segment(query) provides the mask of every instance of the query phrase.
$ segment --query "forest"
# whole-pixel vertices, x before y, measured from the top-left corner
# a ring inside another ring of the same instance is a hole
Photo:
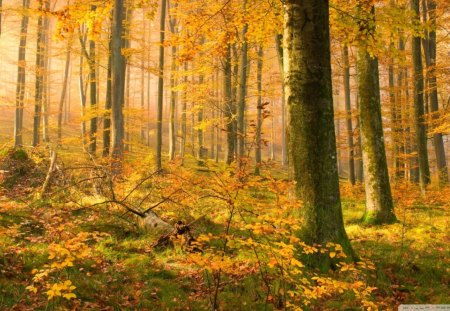
[[[450,310],[450,178],[450,0],[0,0],[0,310]]]

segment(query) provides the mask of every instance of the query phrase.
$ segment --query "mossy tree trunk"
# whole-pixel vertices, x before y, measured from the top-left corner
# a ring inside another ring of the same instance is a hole
[[[124,120],[123,109],[125,85],[125,75],[126,63],[121,51],[123,44],[123,33],[124,0],[115,0],[113,13],[112,34],[112,88],[112,106],[111,110],[112,122],[112,146],[111,153],[113,160],[112,172],[115,174],[121,173],[124,145]]]
[[[420,36],[414,36],[412,39],[411,49],[412,48],[413,74],[414,92],[414,121],[416,132],[416,139],[419,167],[419,181],[422,191],[430,182],[430,174],[428,158],[427,143],[427,136],[424,115],[424,90],[423,67],[422,63],[421,40]],[[415,13],[415,22],[420,24],[420,4],[419,0],[411,0],[411,8]]]
[[[393,204],[390,186],[384,141],[381,111],[379,82],[378,59],[370,55],[368,51],[367,40],[362,39],[360,43],[357,60],[357,70],[359,102],[360,125],[362,140],[362,149],[366,199],[366,207],[363,221],[370,223],[390,223],[397,220],[393,211]],[[374,35],[375,28],[374,11],[374,7],[369,5],[365,6],[365,11],[360,10],[361,22],[360,27],[363,32],[367,34],[366,39]]]
[[[284,77],[286,97],[290,115],[289,128],[289,149],[293,164],[297,195],[302,199],[303,205],[301,210],[304,220],[300,235],[305,242],[322,244],[328,242],[340,243],[347,254],[353,256],[353,252],[344,228],[341,206],[337,165],[331,78],[328,0],[288,0],[285,4],[284,35]]]
[[[427,70],[429,78],[429,83],[430,93],[429,97],[430,101],[430,110],[434,118],[438,117],[437,112],[438,114],[439,109],[437,87],[437,81],[435,69],[436,69],[436,51],[437,47],[436,38],[436,0],[428,0],[428,11],[431,28],[429,32],[429,57],[426,58],[427,62]],[[448,171],[445,150],[442,133],[433,133],[433,140],[437,166],[439,177],[439,181],[441,185],[448,183]],[[425,15],[427,12],[424,12]]]

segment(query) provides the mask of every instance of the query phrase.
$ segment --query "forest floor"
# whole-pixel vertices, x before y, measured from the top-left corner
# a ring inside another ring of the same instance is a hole
[[[223,266],[217,268],[212,260],[208,263],[201,260],[207,255],[186,250],[182,241],[174,240],[172,247],[156,250],[151,247],[160,233],[146,231],[132,225],[133,217],[124,214],[123,206],[100,204],[104,198],[89,194],[78,193],[78,200],[69,200],[78,190],[43,200],[36,195],[40,188],[36,185],[0,186],[0,310],[78,310],[82,309],[109,310],[209,310],[214,300],[220,310],[275,310],[284,308],[287,290],[282,290],[289,282],[268,272],[275,264],[268,263],[265,270],[257,269],[263,260],[259,258],[257,264],[249,259],[255,249],[235,246],[233,262],[226,266],[226,256],[219,259]],[[359,222],[364,210],[364,194],[361,186],[351,186],[343,181],[341,188],[346,229],[356,253],[375,268],[363,280],[370,293],[366,298],[383,310],[395,310],[400,303],[416,303],[439,304],[450,303],[448,292],[450,281],[449,221],[450,205],[450,189],[430,190],[423,197],[415,185],[399,184],[393,186],[398,222],[390,225],[376,226],[365,225]],[[343,284],[343,289],[320,295],[325,286],[316,286],[303,307],[307,310],[361,310],[361,304]],[[211,206],[192,227],[192,234],[205,243],[218,243],[226,231],[228,213],[215,210]],[[252,213],[262,206],[268,211],[277,208],[273,197],[245,188],[241,200],[250,200],[255,209],[247,212]],[[242,233],[242,222],[235,221],[230,226],[236,241],[229,240],[229,248],[233,250],[233,244],[253,236],[259,232]],[[170,223],[183,217],[174,210],[161,204],[158,214]],[[202,206],[190,211],[191,220],[197,218],[206,207]],[[218,268],[222,273],[216,299],[215,288]],[[274,179],[279,188],[286,181]],[[332,272],[328,272],[332,279],[341,280]],[[264,284],[269,284],[269,294],[265,294]],[[263,234],[270,234],[269,229],[261,229]],[[359,290],[352,290],[362,300]],[[199,202],[197,198],[189,203]]]

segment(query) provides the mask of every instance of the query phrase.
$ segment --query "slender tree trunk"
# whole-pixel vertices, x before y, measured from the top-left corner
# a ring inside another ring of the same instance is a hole
[[[90,118],[90,123],[89,152],[90,154],[95,156],[96,150],[97,122],[97,87],[96,64],[96,45],[94,40],[89,40],[89,59],[88,59],[90,74],[89,72],[90,95],[90,106],[91,110],[90,114],[95,116]],[[95,13],[96,9],[96,6],[91,6],[91,11]]]
[[[355,155],[356,161],[355,159],[356,164],[355,168],[356,180],[357,183],[362,184],[364,180],[364,174],[362,148],[362,141],[361,136],[362,138],[361,129],[361,125],[359,113],[359,96],[357,92],[355,101],[356,103],[356,110],[358,111],[358,115],[356,119],[356,121],[355,128],[358,129],[358,133],[356,141],[356,148]]]
[[[143,146],[145,139],[144,115],[145,103],[145,63],[146,54],[145,52],[147,47],[146,46],[146,37],[147,39],[146,26],[147,24],[145,18],[143,20],[143,28],[142,45],[141,68],[141,74],[140,81],[141,79],[140,92],[140,107],[142,115],[140,119],[140,142]],[[144,17],[145,15],[145,10],[144,13]]]
[[[183,79],[184,87],[182,101],[182,105],[181,126],[181,131],[180,154],[183,160],[185,156],[186,145],[187,133],[187,95],[188,71],[189,67],[188,62],[184,62],[184,75]]]
[[[50,94],[51,96],[50,87],[50,74],[51,58],[49,57],[50,49],[49,30],[50,32],[50,21],[48,16],[45,16],[44,19],[43,32],[44,30],[44,56],[43,63],[44,61],[43,72],[43,96],[42,94],[43,102],[42,106],[43,112],[43,129],[42,133],[44,142],[50,142],[49,131],[49,126],[50,104]],[[44,2],[46,12],[50,10],[50,0],[48,0]]]
[[[293,163],[297,194],[303,201],[302,211],[304,220],[301,232],[301,236],[305,242],[321,244],[332,242],[341,244],[346,254],[355,257],[344,228],[339,190],[339,179],[337,170],[335,133],[333,119],[333,103],[332,96],[328,0],[287,0],[285,4],[284,35],[285,87],[290,116],[289,127],[289,148]],[[315,264],[325,268],[329,268],[329,256],[319,256],[321,260]]]
[[[282,165],[285,166],[288,164],[288,154],[287,141],[286,136],[287,138],[286,126],[287,122],[286,121],[286,101],[285,97],[284,78],[284,71],[283,67],[284,62],[283,57],[283,45],[282,47],[283,35],[278,33],[275,37],[275,41],[280,71],[282,82],[282,88],[281,109],[281,113],[282,131],[281,135],[282,141],[281,139],[282,151]]]
[[[105,112],[103,124],[103,151],[102,153],[103,157],[107,157],[110,153],[111,139],[111,119],[112,97],[112,34],[110,34],[109,38],[108,57],[107,74],[105,106]]]
[[[355,174],[354,151],[353,133],[352,118],[351,96],[350,87],[350,71],[349,58],[348,47],[346,44],[343,48],[343,63],[344,69],[343,78],[345,98],[346,122],[347,137],[348,151],[348,162],[349,173],[348,175],[349,181],[353,186],[355,183]]]
[[[112,118],[112,148],[111,152],[113,160],[112,167],[113,174],[117,174],[121,173],[123,155],[124,123],[123,109],[125,78],[125,70],[126,66],[125,59],[121,51],[123,44],[123,17],[124,5],[123,0],[115,0],[113,12],[112,37]]]
[[[28,14],[24,14],[22,18],[21,25],[21,33],[19,46],[17,74],[16,97],[15,121],[14,130],[14,143],[15,147],[19,147],[23,145],[23,114],[24,106],[25,90],[26,68],[26,51],[28,28],[29,18]],[[24,10],[28,10],[30,5],[30,0],[24,0],[22,5]],[[1,8],[1,1],[0,3],[0,10]]]
[[[163,109],[164,87],[164,52],[165,32],[166,10],[166,0],[161,0],[161,5],[160,28],[160,37],[159,60],[159,66],[158,89],[158,94],[157,117],[156,145],[155,165],[157,170],[160,170],[162,167],[162,127]]]
[[[399,176],[400,169],[398,139],[398,131],[397,129],[399,124],[397,114],[397,106],[395,92],[394,69],[394,59],[390,57],[388,69],[389,93],[389,103],[391,115],[391,133],[392,155],[392,169],[393,167],[392,178],[395,180],[397,176]]]
[[[66,100],[66,97],[68,85],[69,72],[70,68],[71,48],[72,40],[69,40],[67,46],[66,57],[64,75],[63,82],[63,86],[60,99],[58,113],[58,145],[61,146],[62,142],[62,130],[63,112],[64,104]]]
[[[170,86],[171,90],[170,94],[169,125],[169,160],[171,161],[175,158],[176,144],[175,114],[176,110],[177,93],[175,89],[176,84],[175,75],[178,70],[176,63],[177,46],[172,46],[171,52],[172,60],[171,69]]]
[[[417,36],[412,38],[412,52],[414,75],[414,120],[416,131],[416,141],[418,154],[419,168],[419,181],[422,191],[430,182],[430,173],[428,160],[427,141],[427,137],[424,114],[424,102],[423,95],[424,91],[423,72],[421,49],[421,38]],[[416,15],[415,20],[419,23],[420,9],[419,0],[411,0],[411,7]]]
[[[197,116],[197,141],[198,145],[197,154],[197,158],[199,162],[199,164],[203,164],[203,160],[205,156],[204,137],[203,125],[204,113],[204,103],[202,99],[202,102],[199,104]],[[203,86],[204,82],[204,76],[200,74],[199,79],[199,84],[200,88]]]
[[[242,34],[242,45],[240,57],[240,62],[239,67],[240,71],[239,76],[239,95],[238,118],[238,147],[239,163],[241,163],[241,159],[245,157],[245,119],[246,101],[247,79],[248,53],[248,43],[246,38],[248,29],[248,25],[246,22],[243,27]],[[243,7],[244,13],[246,10],[247,0],[243,0]]]
[[[264,107],[262,101],[262,80],[263,58],[264,54],[263,53],[263,47],[259,45],[258,50],[257,73],[257,89],[258,93],[257,98],[257,111],[256,134],[256,138],[255,161],[256,159],[255,175],[260,175],[260,170],[262,158],[261,155],[261,148],[262,144],[261,133],[263,117],[263,113]]]
[[[361,42],[358,53],[357,69],[358,81],[359,107],[362,141],[362,148],[366,198],[366,207],[363,221],[370,223],[389,223],[397,220],[393,211],[393,203],[391,193],[385,149],[382,124],[378,66],[378,59],[370,55],[364,42]],[[364,32],[368,37],[373,35],[375,30],[375,15],[374,8],[368,1],[364,7],[367,11],[361,12],[364,17],[360,26]]]
[[[235,141],[234,118],[236,108],[232,96],[232,75],[231,52],[231,48],[229,44],[227,47],[226,54],[224,60],[224,72],[223,76],[224,80],[224,87],[223,91],[224,99],[224,113],[226,121],[227,141],[227,151],[226,162],[228,165],[232,163],[234,159],[235,151]]]
[[[431,25],[431,29],[429,33],[429,64],[427,64],[427,71],[429,75],[430,101],[430,110],[433,114],[433,118],[437,118],[439,109],[438,101],[437,82],[435,68],[436,70],[436,52],[437,48],[436,37],[436,0],[428,0],[428,12]],[[440,184],[446,184],[448,181],[448,170],[446,160],[445,147],[442,133],[433,133],[433,140],[438,171]]]
[[[35,84],[35,97],[33,125],[33,137],[32,144],[34,147],[38,146],[40,142],[41,120],[42,109],[43,99],[44,76],[43,72],[44,64],[44,47],[45,43],[43,14],[44,8],[44,2],[39,0],[39,8],[38,6],[39,14],[38,20],[37,39],[36,57]]]

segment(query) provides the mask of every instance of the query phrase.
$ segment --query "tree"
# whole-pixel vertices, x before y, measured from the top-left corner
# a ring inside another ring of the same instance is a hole
[[[261,157],[261,148],[262,140],[261,135],[263,116],[263,111],[264,107],[262,101],[262,80],[263,58],[264,54],[263,47],[259,45],[258,49],[257,72],[257,89],[258,93],[257,98],[257,111],[256,134],[256,141],[255,156],[256,164],[255,171],[255,175],[260,175]]]
[[[32,145],[35,147],[39,145],[40,141],[41,115],[43,100],[44,79],[44,75],[43,71],[45,64],[44,56],[45,34],[44,23],[43,19],[44,5],[44,1],[40,0],[38,9],[39,11],[37,37],[36,59],[35,80],[35,97],[33,125],[33,136]]]
[[[358,51],[357,62],[358,91],[359,101],[360,127],[362,139],[362,149],[366,199],[366,207],[363,221],[370,223],[389,223],[397,220],[393,211],[393,206],[385,151],[381,112],[379,80],[378,61],[377,57],[371,55],[371,47],[368,40],[374,36],[375,28],[375,12],[374,7],[370,5],[370,1],[365,1],[360,8],[360,24],[361,38]]]
[[[161,0],[160,30],[160,37],[159,60],[158,92],[157,115],[157,124],[156,141],[156,145],[155,166],[157,170],[160,170],[162,166],[162,124],[163,110],[164,88],[164,53],[165,31],[166,9],[166,0]]]
[[[349,58],[348,47],[349,46],[345,45],[342,52],[344,71],[343,77],[345,98],[346,123],[348,148],[349,148],[348,155],[349,178],[349,182],[353,185],[355,184],[355,175],[354,152],[353,133],[352,120],[350,84],[350,71]]]
[[[23,111],[24,107],[25,87],[25,77],[26,79],[25,70],[27,37],[29,17],[26,11],[22,18],[20,32],[21,30],[19,47],[17,83],[16,88],[16,109],[15,114],[14,137],[14,145],[17,147],[22,146],[23,142]],[[30,4],[30,0],[23,0],[23,9],[28,11]]]
[[[428,158],[427,143],[427,137],[424,114],[424,97],[423,99],[424,92],[423,69],[421,47],[421,39],[419,35],[413,36],[411,46],[412,50],[414,93],[414,121],[416,132],[416,141],[418,154],[419,168],[419,182],[422,189],[424,189],[430,182],[430,174]],[[411,0],[411,7],[415,14],[416,14],[414,19],[416,23],[420,23],[420,5],[419,0]]]
[[[337,168],[336,147],[331,79],[331,72],[328,0],[288,0],[285,4],[284,39],[285,70],[284,78],[286,97],[290,113],[289,130],[289,148],[294,170],[294,177],[296,182],[296,192],[303,202],[302,211],[304,222],[300,234],[307,243],[320,243],[332,242],[341,244],[346,253],[353,256],[354,254],[344,228],[339,189],[339,180]]]
[[[123,157],[124,141],[124,122],[123,109],[124,97],[125,75],[125,60],[121,50],[123,43],[123,22],[124,4],[123,0],[115,0],[113,12],[112,35],[112,64],[111,66],[112,72],[112,148],[111,153],[113,160],[112,170],[114,174],[119,174],[121,171],[121,162]]]
[[[437,48],[436,37],[436,10],[437,8],[435,0],[428,0],[423,2],[428,4],[428,11],[431,27],[431,28],[428,34],[429,38],[428,44],[429,56],[425,58],[427,63],[427,71],[428,75],[430,92],[429,96],[430,102],[430,112],[433,113],[433,117],[437,119],[437,114],[439,110],[437,86],[436,69]],[[442,133],[438,132],[433,133],[433,138],[436,160],[440,183],[445,185],[448,181],[448,170],[446,161],[445,148],[443,140]],[[424,12],[425,15],[428,12]]]
[[[242,44],[240,56],[239,69],[239,94],[238,117],[238,149],[239,163],[241,163],[241,159],[245,156],[245,119],[246,103],[247,81],[248,54],[248,42],[246,37],[248,30],[248,24],[246,21],[243,26],[242,35]],[[243,9],[245,13],[246,10],[247,0],[244,0],[243,5]]]
[[[62,135],[62,125],[63,113],[64,103],[66,99],[67,88],[68,84],[70,66],[71,50],[71,46],[72,40],[69,40],[67,44],[66,56],[64,74],[63,83],[63,87],[59,104],[58,113],[58,144],[61,145]]]

